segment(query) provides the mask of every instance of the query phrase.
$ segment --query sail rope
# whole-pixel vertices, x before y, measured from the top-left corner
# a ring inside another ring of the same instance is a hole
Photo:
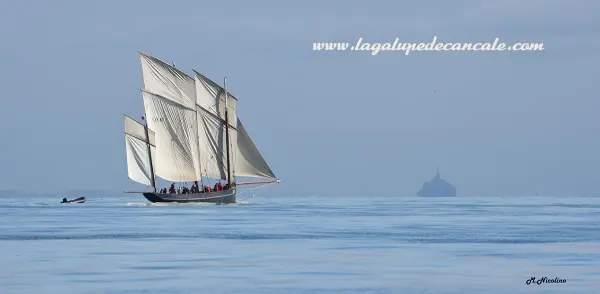
[[[238,195],[239,195],[255,190],[262,188],[272,183],[265,183],[261,185],[258,185],[258,186],[239,192]]]
[[[243,199],[236,201],[237,202],[244,201],[255,196],[253,193],[252,195]]]

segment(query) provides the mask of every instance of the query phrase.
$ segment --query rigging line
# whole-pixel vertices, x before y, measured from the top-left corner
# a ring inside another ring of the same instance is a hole
[[[236,201],[236,202],[243,201],[244,201],[255,196],[253,193],[252,195],[246,198]]]
[[[266,184],[260,185],[256,187],[248,189],[249,190],[245,190],[238,193],[238,195],[240,195],[254,190],[265,187],[265,186],[269,185],[268,183]]]
[[[200,175],[200,185],[203,186],[202,171],[202,165],[203,167],[201,156],[200,142],[199,135],[200,129],[198,117],[198,111],[197,107],[194,107],[195,117],[195,123],[192,125],[196,127],[195,128],[196,132],[195,131],[196,139],[195,145],[198,146],[197,161],[198,159],[198,167]],[[198,181],[197,180],[193,183],[197,185]],[[197,103],[197,99],[196,97],[196,102],[194,103]],[[199,189],[200,191],[200,187],[196,187]]]
[[[208,110],[212,110],[210,108],[208,109],[198,104],[197,105],[198,109],[199,108],[205,113],[212,118],[220,122],[220,123],[224,123],[225,121],[224,119],[220,117],[218,109],[215,109],[216,114],[213,113]],[[235,128],[230,122],[229,127],[232,129],[236,131],[238,131],[237,125]]]

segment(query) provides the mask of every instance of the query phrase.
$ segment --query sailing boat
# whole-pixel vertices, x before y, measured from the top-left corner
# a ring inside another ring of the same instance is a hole
[[[194,69],[194,79],[173,65],[140,51],[144,87],[141,91],[145,110],[145,125],[125,115],[125,132],[128,175],[131,180],[153,187],[151,192],[131,192],[140,193],[151,202],[206,202],[224,204],[236,202],[236,189],[242,185],[280,183],[256,147],[237,115],[237,98],[226,91],[226,77],[222,87]],[[191,193],[162,189],[157,193],[156,184],[156,176],[173,183],[193,182]],[[260,181],[236,182],[236,176],[260,178],[265,179]]]

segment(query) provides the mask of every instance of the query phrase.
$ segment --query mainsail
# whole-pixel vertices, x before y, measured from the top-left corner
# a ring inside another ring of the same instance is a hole
[[[208,177],[218,179],[227,179],[227,161],[226,146],[225,115],[225,105],[227,104],[229,118],[230,134],[230,139],[233,137],[232,133],[235,129],[235,124],[231,123],[236,116],[236,111],[237,99],[234,97],[225,101],[225,90],[212,81],[196,71],[194,71],[195,75],[195,86],[197,102],[197,111],[199,115],[198,125],[199,135],[199,142],[201,147],[201,158],[203,165],[203,172]],[[230,157],[233,145],[230,140]],[[230,163],[235,166],[234,160],[230,160]],[[234,167],[232,173],[236,172]]]
[[[237,99],[217,84],[203,75],[195,71],[195,79],[180,70],[156,58],[140,52],[144,85],[142,93],[149,129],[153,131],[155,150],[152,154],[154,171],[156,175],[169,181],[180,182],[202,180],[203,177],[228,180],[227,160],[229,160],[232,168],[231,175],[233,183],[236,176],[276,178],[243,127],[236,113]],[[227,130],[229,134],[229,156],[227,152]],[[228,125],[224,125],[227,119]]]
[[[201,107],[197,107],[198,119],[198,126],[199,142],[202,147],[200,151],[203,171],[203,175],[210,178],[227,180],[227,170],[226,141],[224,124],[223,120]]]
[[[198,137],[197,130],[194,89],[194,80],[186,74],[158,59],[141,53],[142,69],[145,87],[143,93],[144,105],[147,116],[148,126],[156,133],[156,148],[157,156],[155,170],[156,175],[166,180],[177,182],[201,180]]]
[[[194,108],[195,102],[194,79],[176,68],[158,59],[140,52],[142,67],[142,71],[145,89],[189,108]]]
[[[126,153],[127,157],[128,174],[129,178],[135,181],[146,185],[151,186],[153,181],[152,169],[150,163],[149,158],[152,158],[153,163],[155,162],[154,158],[156,153],[154,144],[155,140],[155,133],[148,129],[148,137],[146,137],[146,131],[144,126],[127,116],[125,116],[125,123],[124,127],[125,131]],[[148,149],[150,149],[151,154],[148,153]],[[147,147],[149,143],[150,148]]]

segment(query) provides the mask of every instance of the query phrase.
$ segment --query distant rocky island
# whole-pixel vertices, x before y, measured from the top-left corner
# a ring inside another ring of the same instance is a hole
[[[456,188],[445,180],[441,179],[440,174],[438,169],[436,176],[428,182],[424,183],[421,189],[417,194],[418,196],[423,197],[456,197]]]

